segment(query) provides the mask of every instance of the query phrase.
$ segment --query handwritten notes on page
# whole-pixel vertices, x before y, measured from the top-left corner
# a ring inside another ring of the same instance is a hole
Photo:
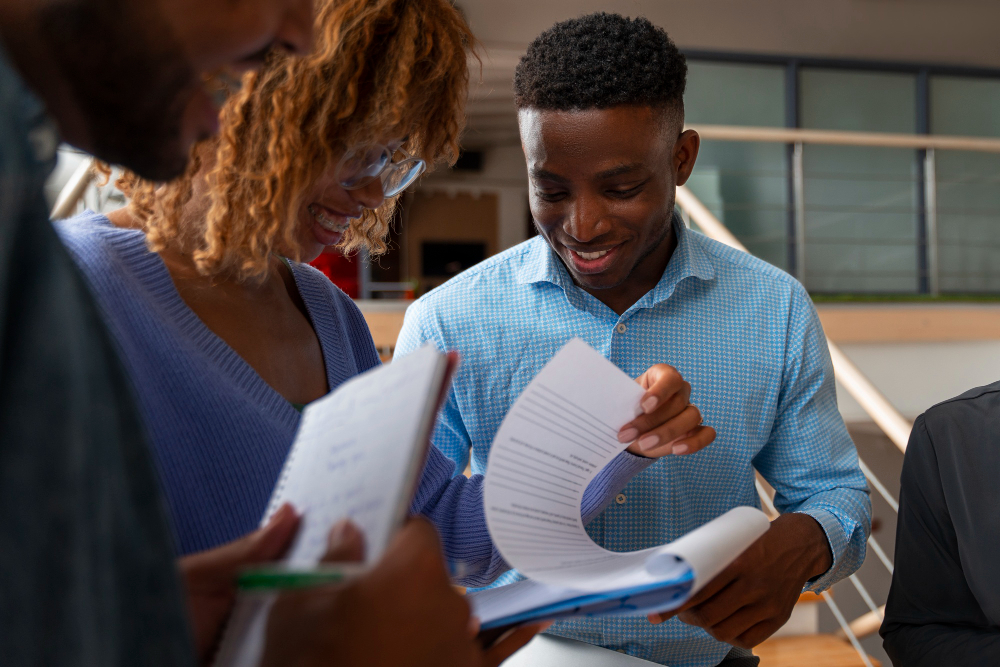
[[[334,392],[306,407],[296,438],[263,522],[285,502],[291,502],[302,515],[301,527],[285,560],[291,567],[315,566],[325,551],[330,527],[342,518],[350,518],[365,534],[366,562],[378,561],[393,533],[405,516],[424,457],[446,364],[445,357],[429,345],[415,353],[344,383]]]
[[[667,593],[670,584],[685,582],[685,596],[708,581],[768,529],[767,518],[755,508],[737,508],[668,545],[631,552],[611,552],[593,542],[583,527],[580,508],[584,492],[593,477],[628,446],[617,441],[618,430],[640,413],[639,402],[645,390],[582,340],[574,339],[567,343],[529,384],[508,413],[492,443],[484,485],[484,500],[488,526],[495,544],[508,563],[531,580],[533,585],[516,584],[524,594],[520,604],[565,606],[568,600],[583,605],[613,599],[617,603],[642,592],[649,604],[666,604],[664,596],[674,599],[676,591]],[[484,591],[472,597],[479,614],[485,604],[505,597],[503,609],[509,612],[519,606],[510,595]],[[662,599],[652,600],[648,594],[658,588]]]
[[[300,528],[283,563],[293,568],[308,568],[317,565],[325,552],[330,528],[341,519],[350,518],[365,534],[365,561],[372,564],[382,556],[391,537],[405,517],[422,466],[447,370],[447,357],[428,345],[415,353],[351,379],[329,395],[307,406],[294,442],[261,525],[285,502],[291,503],[302,516]],[[240,595],[214,665],[256,665],[262,653],[264,634],[273,595]]]

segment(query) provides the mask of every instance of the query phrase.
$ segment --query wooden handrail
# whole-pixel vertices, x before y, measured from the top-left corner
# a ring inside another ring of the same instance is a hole
[[[900,450],[905,451],[912,423],[905,419],[885,397],[843,353],[833,342],[827,339],[833,362],[836,378]],[[676,202],[707,235],[717,241],[746,252],[746,248],[685,185],[676,188]]]
[[[686,129],[694,129],[703,139],[725,141],[817,144],[912,149],[932,149],[1000,153],[1000,139],[994,138],[959,136],[906,134],[789,128],[713,125],[691,125]]]

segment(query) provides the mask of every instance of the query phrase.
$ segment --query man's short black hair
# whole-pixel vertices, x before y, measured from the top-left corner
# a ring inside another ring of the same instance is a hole
[[[600,12],[558,23],[538,36],[530,45],[516,68],[514,82],[515,102],[518,109],[568,110],[599,109],[622,105],[644,105],[670,108],[683,118],[683,98],[687,71],[686,60],[664,30],[642,17],[632,19],[616,14]]]

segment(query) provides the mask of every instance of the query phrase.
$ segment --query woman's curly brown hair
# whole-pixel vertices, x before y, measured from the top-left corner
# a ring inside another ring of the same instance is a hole
[[[161,187],[127,173],[116,183],[130,199],[130,210],[144,227],[150,249],[158,251],[179,239],[202,273],[248,279],[266,276],[270,254],[278,247],[296,249],[294,224],[309,186],[352,145],[385,140],[388,135],[406,137],[406,149],[431,164],[456,160],[468,85],[468,55],[476,41],[462,16],[448,0],[323,0],[317,3],[314,52],[303,59],[274,53],[260,72],[245,74],[242,87],[221,109],[219,136],[195,147],[186,175]],[[375,256],[384,252],[396,198],[352,221],[340,246],[346,253],[365,247]],[[198,157],[213,149],[216,158],[207,175],[210,201],[204,227],[193,237],[180,239],[180,211],[191,198],[193,179],[203,161]]]

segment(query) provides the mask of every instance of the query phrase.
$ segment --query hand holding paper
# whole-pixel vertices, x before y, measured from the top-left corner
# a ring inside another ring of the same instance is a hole
[[[746,648],[755,646],[771,635],[787,621],[806,581],[821,575],[830,568],[832,561],[828,540],[820,524],[807,514],[787,513],[776,519],[766,534],[726,567],[680,608],[672,612],[652,615],[650,621],[657,624],[676,614],[683,622],[703,628],[719,641]]]
[[[584,529],[579,510],[586,484],[627,446],[618,440],[619,428],[639,416],[643,389],[582,341],[575,339],[566,344],[526,388],[501,425],[491,449],[484,489],[487,523],[497,547],[509,563],[530,580],[470,595],[484,626],[577,613],[641,613],[678,606],[768,529],[767,518],[755,508],[736,508],[669,545],[625,553],[611,552],[594,543]]]
[[[630,443],[628,451],[634,455],[655,458],[670,455],[683,455],[697,452],[712,442],[716,434],[713,428],[702,424],[702,416],[699,409],[690,403],[691,386],[674,367],[664,364],[654,364],[635,380],[645,391],[639,402],[642,413],[619,430],[618,441]]]
[[[262,667],[292,664],[353,666],[390,665],[401,667],[437,667],[444,664],[465,667],[494,667],[530,640],[536,630],[528,628],[484,651],[477,640],[477,630],[470,617],[468,604],[452,586],[445,569],[435,530],[426,520],[410,520],[392,539],[383,558],[368,571],[346,584],[285,594],[274,604],[268,623]],[[330,551],[322,561],[331,560],[337,555]]]

